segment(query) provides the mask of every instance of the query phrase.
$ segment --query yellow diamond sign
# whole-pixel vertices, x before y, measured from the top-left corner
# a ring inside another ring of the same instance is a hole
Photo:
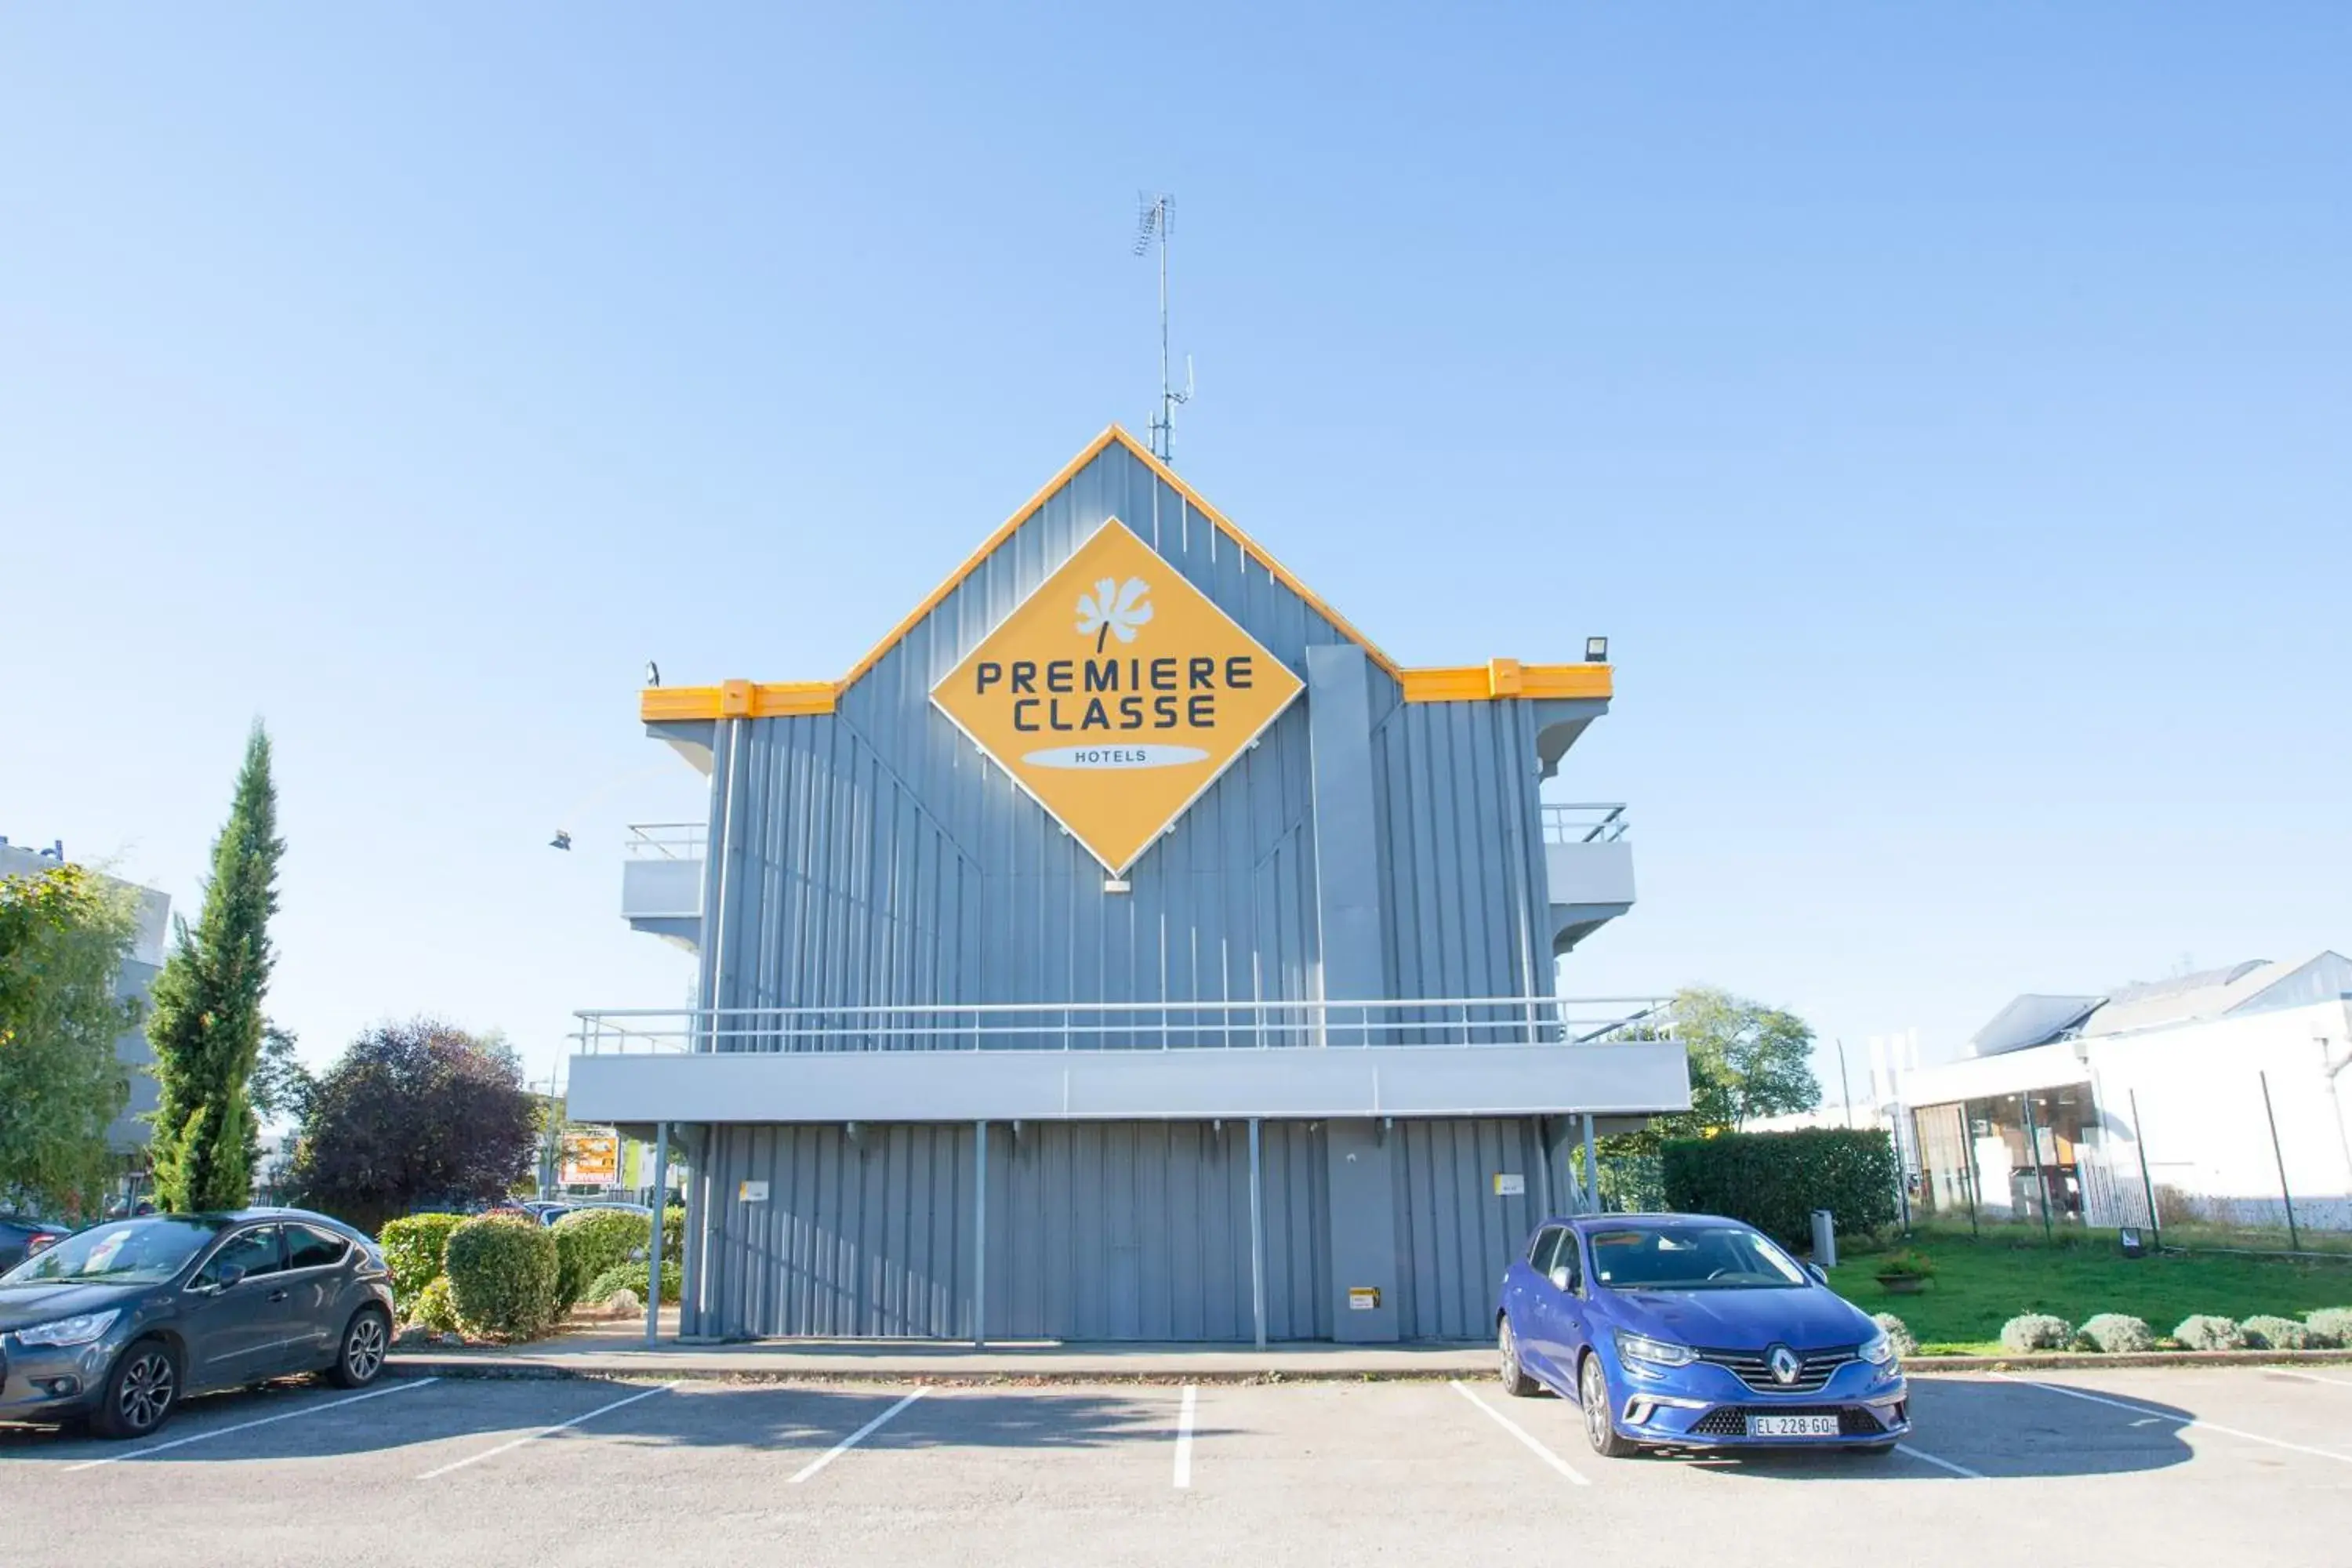
[[[1126,526],[1114,518],[1104,524],[932,689],[932,701],[1116,876],[1123,873],[1300,692],[1301,680]]]

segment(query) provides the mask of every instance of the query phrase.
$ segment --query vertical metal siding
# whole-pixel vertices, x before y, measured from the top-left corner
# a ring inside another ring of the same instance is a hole
[[[1502,1273],[1543,1214],[1538,1126],[1534,1118],[1399,1121],[1390,1134],[1398,1141],[1392,1163],[1401,1281],[1399,1331],[1402,1339],[1484,1340],[1492,1335],[1497,1288]],[[1525,1194],[1506,1198],[1493,1194],[1493,1176],[1516,1173],[1527,1178]]]

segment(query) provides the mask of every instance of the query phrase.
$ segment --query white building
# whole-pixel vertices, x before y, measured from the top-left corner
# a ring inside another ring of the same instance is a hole
[[[2352,962],[2331,951],[2288,962],[2254,961],[2101,995],[2019,995],[1978,1033],[1962,1060],[1904,1075],[1901,1089],[1918,1163],[1917,1204],[1924,1210],[2033,1218],[2044,1213],[2101,1226],[2147,1223],[2151,1194],[2160,1218],[2277,1226],[2292,1219],[2308,1229],[2352,1229],[2352,1131],[2343,1101],[2352,1054]]]

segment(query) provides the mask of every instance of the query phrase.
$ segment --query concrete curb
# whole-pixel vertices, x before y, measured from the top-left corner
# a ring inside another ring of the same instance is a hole
[[[383,1376],[453,1380],[534,1380],[698,1381],[770,1385],[1039,1386],[1068,1384],[1161,1386],[1193,1384],[1266,1385],[1297,1383],[1444,1382],[1487,1375],[1488,1357],[1475,1367],[1328,1368],[1299,1369],[1215,1367],[1141,1372],[1081,1367],[961,1372],[945,1364],[937,1370],[906,1367],[768,1367],[655,1362],[557,1363],[488,1358],[387,1359]]]
[[[2252,1350],[2228,1352],[2158,1352],[2107,1353],[2090,1352],[2072,1352],[1979,1355],[1915,1355],[1905,1358],[1905,1370],[1909,1373],[2076,1369],[2108,1367],[2177,1367],[2311,1364],[2341,1364],[2352,1362],[2352,1350]]]
[[[1034,1386],[1076,1384],[1150,1385],[1312,1383],[1435,1382],[1483,1377],[1490,1371],[1491,1357],[1482,1354],[1454,1364],[1397,1365],[1163,1365],[1146,1370],[1123,1370],[1100,1363],[961,1369],[946,1359],[932,1368],[904,1363],[770,1366],[667,1355],[630,1358],[578,1357],[557,1361],[519,1357],[394,1355],[384,1363],[386,1376],[498,1380],[552,1380],[594,1378],[637,1380],[684,1379],[775,1385],[880,1384],[945,1386]],[[2018,1355],[1915,1356],[1906,1359],[1906,1371],[1915,1375],[1982,1372],[2352,1364],[2352,1350],[2302,1351],[2159,1352],[2133,1353],[2051,1352]]]

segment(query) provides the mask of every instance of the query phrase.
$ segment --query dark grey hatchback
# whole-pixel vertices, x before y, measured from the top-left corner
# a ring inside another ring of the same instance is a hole
[[[393,1296],[388,1271],[375,1245],[358,1231],[329,1217],[299,1210],[259,1209],[224,1214],[150,1215],[93,1226],[27,1259],[0,1277],[0,1420],[47,1423],[87,1419],[104,1436],[131,1438],[156,1431],[186,1394],[320,1371],[348,1388],[370,1384],[381,1372],[391,1331]]]

